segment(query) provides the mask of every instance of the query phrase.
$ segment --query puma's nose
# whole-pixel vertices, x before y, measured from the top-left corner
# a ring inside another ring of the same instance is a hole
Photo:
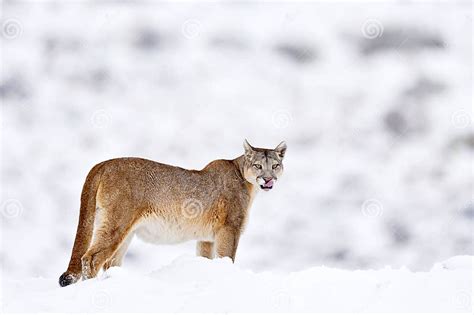
[[[272,180],[274,178],[270,177],[263,177],[263,178],[266,183]]]

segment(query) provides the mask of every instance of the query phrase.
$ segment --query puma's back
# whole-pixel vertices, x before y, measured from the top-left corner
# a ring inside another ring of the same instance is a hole
[[[114,208],[115,203],[128,204],[128,207],[121,207],[116,211],[110,214],[115,217],[121,217],[135,213],[133,231],[142,239],[149,242],[161,244],[177,243],[189,240],[212,240],[217,229],[226,224],[226,220],[232,220],[235,225],[243,226],[238,220],[243,220],[241,215],[235,218],[226,210],[232,207],[247,210],[254,188],[241,175],[233,161],[225,160],[218,160],[211,163],[201,171],[188,170],[138,158],[121,158],[108,161],[105,165],[97,195],[97,205],[99,213],[108,208]],[[128,213],[121,213],[120,209]]]
[[[240,235],[244,227],[254,195],[260,189],[269,190],[282,173],[282,160],[286,151],[286,146],[283,142],[275,150],[254,148],[245,141],[245,154],[233,160],[217,160],[210,163],[202,170],[189,170],[139,158],[121,158],[105,161],[94,166],[88,175],[82,191],[80,217],[71,259],[68,269],[60,278],[61,287],[76,282],[81,276],[85,279],[95,277],[100,269],[120,265],[131,240],[135,234],[146,241],[159,244],[177,243],[190,240],[198,241],[197,251],[200,255],[211,258],[215,255],[234,258]]]

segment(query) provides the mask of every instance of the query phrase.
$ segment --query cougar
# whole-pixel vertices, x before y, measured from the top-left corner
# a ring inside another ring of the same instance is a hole
[[[244,154],[232,160],[216,160],[211,162],[201,170],[189,170],[140,158],[120,158],[108,160],[95,165],[88,174],[82,189],[79,220],[76,235],[68,268],[59,278],[59,284],[63,287],[78,281],[94,278],[101,269],[106,270],[113,266],[120,266],[123,258],[132,239],[135,235],[147,242],[158,244],[173,244],[193,240],[197,241],[197,255],[209,258],[218,257],[230,257],[234,262],[240,236],[247,221],[249,209],[258,190],[270,191],[283,173],[283,160],[287,147],[283,141],[274,149],[253,148],[245,139],[244,144]]]

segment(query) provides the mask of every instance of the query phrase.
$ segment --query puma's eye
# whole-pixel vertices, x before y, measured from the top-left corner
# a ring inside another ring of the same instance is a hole
[[[258,164],[253,164],[253,167],[256,169],[261,169],[262,167],[262,165]]]
[[[272,164],[272,169],[274,169],[274,170],[280,167],[280,164],[274,164],[273,166]]]

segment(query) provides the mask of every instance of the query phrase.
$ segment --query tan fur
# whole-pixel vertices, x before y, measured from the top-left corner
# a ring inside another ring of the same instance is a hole
[[[286,146],[279,156],[275,150],[252,148],[246,141],[246,154],[233,160],[217,160],[210,163],[202,170],[188,170],[140,158],[121,158],[109,160],[98,164],[92,168],[87,177],[82,191],[80,215],[75,241],[68,269],[60,278],[61,287],[76,282],[79,278],[88,279],[96,276],[100,269],[120,265],[132,238],[136,235],[146,241],[161,244],[177,243],[190,240],[197,240],[197,254],[211,259],[215,256],[235,258],[238,242],[248,217],[248,212],[255,194],[260,189],[257,171],[253,166],[259,152],[265,152],[266,161],[271,165],[270,158],[281,163]],[[281,174],[282,167],[277,174]]]

